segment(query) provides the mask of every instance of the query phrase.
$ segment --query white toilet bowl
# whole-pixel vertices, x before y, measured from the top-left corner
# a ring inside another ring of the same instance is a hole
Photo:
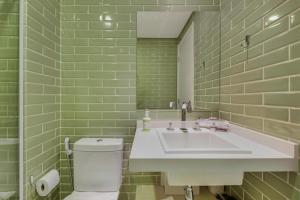
[[[71,195],[67,196],[64,200],[118,200],[119,192],[79,192],[74,191]]]
[[[98,138],[84,138],[74,143],[74,149],[74,191],[63,200],[118,200],[119,192],[120,187],[122,182],[122,176],[123,140],[114,138],[106,138],[102,139]]]

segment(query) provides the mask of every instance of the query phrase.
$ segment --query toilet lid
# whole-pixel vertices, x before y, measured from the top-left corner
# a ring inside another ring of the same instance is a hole
[[[64,200],[117,200],[119,195],[119,192],[79,192],[73,191],[71,195],[67,196]]]

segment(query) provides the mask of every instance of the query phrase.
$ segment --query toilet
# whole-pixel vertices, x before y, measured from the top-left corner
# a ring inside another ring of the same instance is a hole
[[[119,195],[119,191],[122,181],[122,179],[123,139],[111,138],[105,138],[101,139],[97,138],[83,138],[75,142],[73,152],[74,174],[73,172],[74,180],[74,191],[63,200],[117,200]]]

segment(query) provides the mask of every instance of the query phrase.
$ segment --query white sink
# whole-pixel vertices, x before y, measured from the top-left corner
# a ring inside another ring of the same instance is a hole
[[[194,129],[196,123],[192,121],[182,122],[172,120],[172,128],[169,127],[169,121],[151,121],[149,131],[143,131],[142,126],[142,121],[138,121],[136,132],[130,155],[129,164],[130,171],[135,172],[165,172],[168,185],[175,186],[190,185],[205,186],[228,185],[241,185],[243,182],[244,172],[267,172],[298,171],[298,145],[295,143],[231,124],[230,123],[228,132],[224,132],[216,130],[210,130],[202,128],[199,130]]]
[[[167,132],[159,133],[158,134],[161,142],[165,152],[168,153],[197,153],[202,154],[200,153],[211,154],[250,154],[251,152],[250,150],[242,149],[234,144],[219,137],[215,134],[211,132],[186,133]]]

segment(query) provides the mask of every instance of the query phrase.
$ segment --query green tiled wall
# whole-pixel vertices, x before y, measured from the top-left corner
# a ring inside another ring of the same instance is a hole
[[[194,21],[195,32],[194,36],[195,62],[195,69],[194,78],[195,82],[194,86],[195,98],[194,96],[195,106],[196,109],[200,109],[219,110],[219,93],[220,85],[219,86],[220,67],[220,13],[219,9],[216,10],[205,11],[199,12],[195,12],[192,18],[193,23]]]
[[[74,0],[62,0],[61,17],[62,36],[61,91],[61,144],[65,136],[70,137],[72,142],[82,137],[122,137],[125,141],[123,180],[120,197],[121,200],[134,199],[136,184],[159,184],[159,173],[128,173],[128,158],[135,131],[136,107],[136,11],[183,10],[197,10],[218,7],[219,0],[200,0],[196,1],[186,0],[93,0],[86,1]],[[61,193],[63,197],[71,192],[68,165],[63,150],[61,156],[61,170],[62,174]],[[100,21],[100,14],[104,18],[108,15],[112,17],[112,21]]]
[[[137,99],[137,109],[169,109],[169,102],[177,102],[177,47],[178,39],[138,39],[137,42]]]
[[[24,137],[25,147],[24,151],[25,155],[25,196],[26,200],[41,199],[45,199],[38,196],[34,188],[29,184],[29,178],[32,174],[36,180],[52,169],[59,169],[59,160],[60,114],[60,23],[60,0],[25,0],[25,72],[24,70],[25,79],[24,88],[25,86],[25,118]],[[47,199],[59,199],[59,187],[57,187]]]
[[[18,117],[18,43],[19,39],[18,35],[19,29],[18,22],[19,24],[19,1],[14,1],[0,0],[0,192],[14,191],[18,192]],[[18,194],[13,197],[17,199]]]
[[[237,124],[300,143],[300,122],[299,118],[300,102],[299,80],[300,74],[300,59],[299,49],[300,39],[300,0],[295,0],[221,0],[222,30],[221,91],[221,97],[220,114],[222,118],[229,120]],[[300,189],[299,185],[300,177],[300,173],[288,172],[276,173],[268,172],[266,173],[249,173],[245,175],[245,179],[242,186],[229,187],[230,192],[237,198],[246,200],[251,199],[279,200],[284,199],[300,199]],[[250,45],[248,52],[241,47],[241,43],[246,35],[251,35],[250,40]]]

